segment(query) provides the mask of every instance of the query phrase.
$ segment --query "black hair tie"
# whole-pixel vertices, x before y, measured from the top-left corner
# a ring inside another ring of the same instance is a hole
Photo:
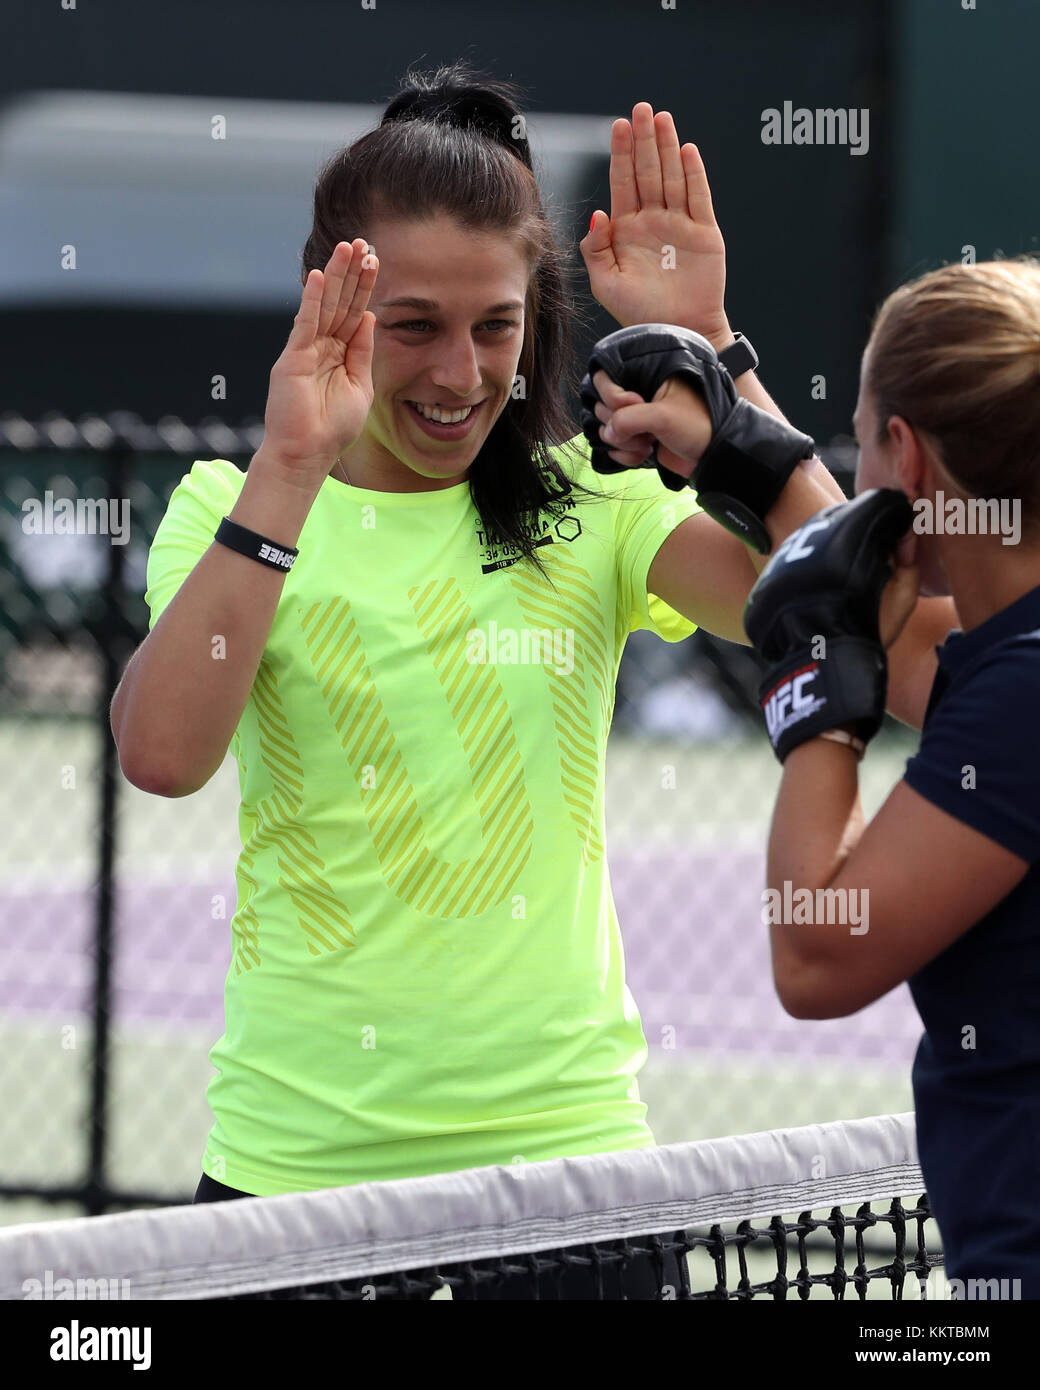
[[[402,94],[391,103],[384,114],[381,123],[422,119],[449,124],[461,129],[471,130],[504,146],[520,158],[527,167],[531,168],[531,155],[526,135],[514,136],[514,124],[518,114],[499,98],[491,94],[483,95],[464,93],[454,95],[433,91],[420,91]]]

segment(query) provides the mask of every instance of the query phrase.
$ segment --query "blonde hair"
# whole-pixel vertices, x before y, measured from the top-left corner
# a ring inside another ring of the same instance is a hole
[[[865,384],[877,405],[880,442],[887,437],[887,420],[895,414],[934,439],[945,468],[966,493],[976,497],[1020,499],[1024,520],[1040,521],[1040,293],[1040,261],[1028,258],[948,266],[928,273],[890,294],[877,313],[869,341],[870,358]]]

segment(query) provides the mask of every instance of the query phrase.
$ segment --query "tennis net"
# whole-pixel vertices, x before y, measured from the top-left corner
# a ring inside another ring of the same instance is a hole
[[[588,1299],[921,1298],[943,1259],[917,1161],[912,1113],[651,1148],[479,1169],[305,1193],[148,1210],[0,1229],[0,1298],[25,1299],[41,1280],[70,1291],[58,1296],[207,1300],[274,1299]]]

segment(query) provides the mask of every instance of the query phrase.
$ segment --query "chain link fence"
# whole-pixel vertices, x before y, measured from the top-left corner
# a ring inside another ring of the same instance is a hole
[[[231,758],[205,788],[188,799],[169,800],[140,793],[122,777],[108,719],[110,700],[131,653],[147,632],[145,569],[149,545],[174,487],[195,458],[229,458],[244,467],[262,439],[262,423],[187,425],[173,417],[151,427],[127,414],[88,418],[0,419],[0,758],[8,808],[0,892],[0,1021],[6,1061],[0,1107],[0,1223],[190,1200],[210,1119],[205,1097],[209,1048],[223,1030],[222,994],[235,898],[238,780]],[[905,986],[851,1019],[809,1024],[787,1018],[774,997],[761,904],[766,836],[779,775],[753,700],[759,668],[752,652],[701,633],[675,646],[643,632],[632,635],[622,664],[607,770],[608,853],[632,991],[640,1008],[650,1052],[640,1084],[659,1143],[911,1109],[909,1066],[920,1028]],[[900,774],[913,741],[909,732],[887,724],[863,766],[864,807],[871,814]],[[827,460],[838,473],[848,460],[839,440]]]

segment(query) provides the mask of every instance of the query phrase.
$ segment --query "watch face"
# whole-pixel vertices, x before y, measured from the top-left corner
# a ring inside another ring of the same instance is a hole
[[[749,370],[753,370],[758,364],[757,354],[745,338],[738,336],[737,341],[720,354],[719,359],[729,372],[732,377],[738,376]]]

